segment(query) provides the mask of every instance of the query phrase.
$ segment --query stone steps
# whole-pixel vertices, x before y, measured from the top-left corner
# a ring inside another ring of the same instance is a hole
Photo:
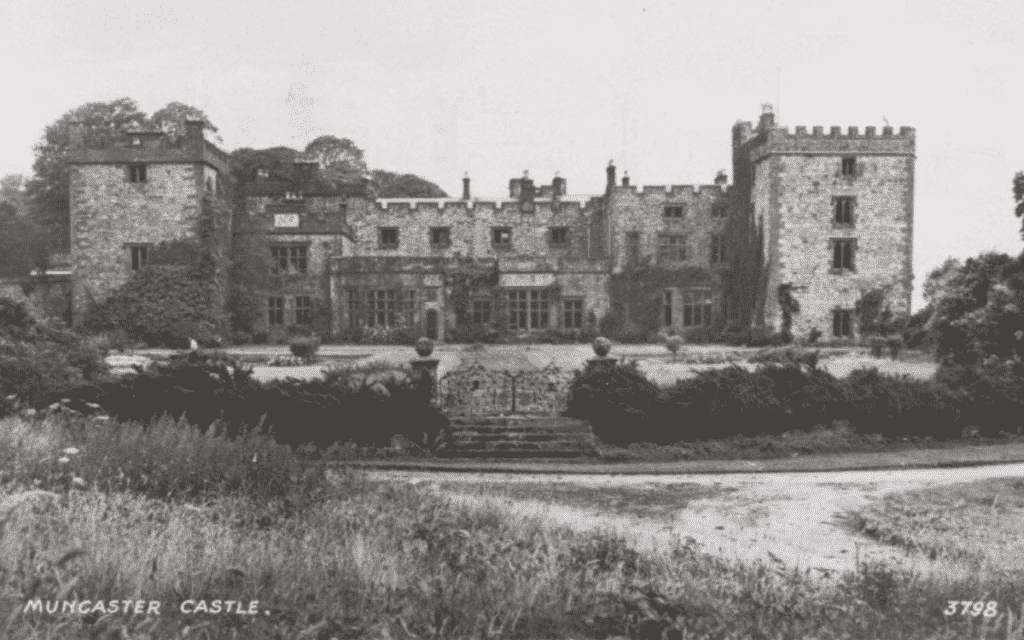
[[[574,418],[558,417],[504,416],[500,417],[488,416],[475,417],[454,417],[437,454],[448,457],[577,457],[593,449],[593,437],[590,425],[587,421]]]

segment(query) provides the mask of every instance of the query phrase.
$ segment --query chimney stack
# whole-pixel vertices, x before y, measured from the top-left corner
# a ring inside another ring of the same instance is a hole
[[[616,183],[616,168],[612,160],[610,160],[606,170],[607,176],[607,187],[609,190],[614,188]]]
[[[565,196],[567,192],[566,181],[564,178],[560,177],[557,171],[552,181],[552,196],[555,198]]]
[[[193,140],[203,140],[204,121],[200,120],[186,120],[185,127],[186,134],[185,135],[186,139]]]
[[[470,178],[467,171],[462,179],[463,186],[463,190],[462,199],[468,202],[471,198],[470,183]]]
[[[532,213],[534,209],[535,190],[533,181],[528,176],[528,171],[524,170],[523,176],[520,180],[520,189],[519,198],[521,211]]]
[[[720,170],[716,175],[714,180],[714,184],[724,186],[727,184],[728,180],[727,174],[724,170]]]
[[[621,179],[621,185],[624,187],[629,187],[630,185],[630,179],[628,173],[628,169],[626,172],[625,170]]]
[[[771,103],[764,103],[762,106],[762,112],[759,121],[758,127],[760,131],[766,131],[774,127],[775,122],[774,117],[773,107]]]

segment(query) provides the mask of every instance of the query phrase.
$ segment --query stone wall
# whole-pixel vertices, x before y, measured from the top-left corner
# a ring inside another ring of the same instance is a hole
[[[168,164],[149,164],[146,183],[128,183],[125,165],[89,164],[73,164],[70,171],[72,241],[72,263],[75,276],[74,305],[76,322],[93,301],[102,301],[112,290],[128,281],[132,274],[130,244],[155,244],[166,241],[195,240],[200,211],[201,167],[195,164]]]

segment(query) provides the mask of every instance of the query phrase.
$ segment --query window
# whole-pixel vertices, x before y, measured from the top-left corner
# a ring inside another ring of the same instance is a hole
[[[855,222],[853,217],[856,199],[854,197],[844,196],[833,198],[833,206],[834,220],[835,224],[852,226]]]
[[[568,329],[582,329],[583,325],[583,299],[563,299],[563,328]]]
[[[550,244],[557,246],[564,246],[568,244],[568,227],[552,227],[550,230]]]
[[[511,246],[512,229],[508,227],[494,227],[492,230],[492,244],[497,247],[507,247]]]
[[[549,324],[548,291],[528,290],[513,290],[508,292],[509,318],[509,329],[518,331],[547,328]]]
[[[711,217],[716,218],[722,218],[726,217],[727,213],[727,205],[723,203],[716,203],[712,205],[711,212]]]
[[[658,258],[659,263],[676,262],[686,261],[686,235],[659,235]]]
[[[491,300],[472,300],[472,323],[475,325],[489,325],[491,322]]]
[[[415,325],[416,313],[417,290],[413,289],[405,290],[404,311],[404,320],[405,326],[411,327]]]
[[[396,249],[399,245],[399,229],[395,227],[381,227],[379,230],[379,248],[384,249]]]
[[[856,175],[856,157],[843,157],[841,163],[841,172],[843,176],[852,177]]]
[[[295,302],[294,315],[294,325],[312,325],[313,315],[312,299],[308,296],[296,296],[294,302]]]
[[[432,227],[430,230],[430,244],[432,248],[447,248],[451,246],[450,227]]]
[[[136,245],[134,246],[130,246],[131,267],[133,271],[137,271],[146,265],[148,261],[148,245]]]
[[[727,261],[725,234],[711,234],[711,254],[710,258],[712,263],[719,263]]]
[[[636,264],[640,262],[640,232],[636,231],[628,231],[625,237],[626,261],[631,264]]]
[[[283,297],[268,297],[268,324],[272,326],[280,326],[284,325],[284,314],[285,306]]]
[[[147,176],[146,165],[139,164],[137,165],[129,165],[128,170],[128,181],[131,183],[147,183]]]
[[[395,311],[396,313],[396,290],[369,290],[367,293],[367,301],[368,305],[367,316],[367,326],[372,327],[390,328],[395,326],[396,322]]]
[[[663,214],[665,218],[682,218],[685,216],[685,212],[686,208],[685,205],[670,205],[664,207],[664,214]]]
[[[855,250],[855,240],[832,240],[833,260],[832,269],[840,271],[855,271],[855,266],[854,256]]]
[[[213,180],[208,176],[205,181],[205,190],[206,194],[212,194],[214,190],[213,184]]]
[[[672,326],[673,315],[672,312],[672,292],[669,290],[665,290],[663,298],[663,312],[664,326]]]
[[[852,337],[852,313],[850,310],[838,309],[833,311],[833,335],[836,337]]]
[[[688,327],[698,327],[712,324],[714,302],[712,292],[707,289],[690,289],[683,291],[683,326]]]
[[[273,274],[303,274],[307,273],[308,265],[307,257],[309,248],[305,245],[280,245],[271,247],[272,267]]]
[[[438,288],[434,287],[425,289],[424,298],[426,302],[436,302],[439,296],[438,292]]]

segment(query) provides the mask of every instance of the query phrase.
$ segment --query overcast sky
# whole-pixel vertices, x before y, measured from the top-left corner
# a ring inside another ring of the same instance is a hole
[[[921,278],[948,256],[970,256],[989,249],[1018,253],[1022,246],[1010,190],[1013,173],[1024,168],[1024,134],[1019,126],[1024,68],[1021,2],[726,2],[569,2],[363,1],[248,2],[1,0],[0,51],[7,95],[0,106],[0,174],[30,172],[32,149],[46,125],[80,103],[131,96],[149,113],[176,99],[203,109],[220,129],[224,149],[286,145],[301,147],[321,133],[349,137],[365,150],[370,167],[416,173],[458,195],[465,170],[472,176],[474,195],[505,195],[508,179],[528,168],[537,182],[548,182],[556,170],[568,180],[569,193],[600,193],[608,160],[629,171],[634,184],[710,183],[719,168],[730,168],[730,130],[736,119],[756,120],[763,102],[776,103],[777,121],[787,125],[903,126],[918,128],[914,261],[919,305]]]

